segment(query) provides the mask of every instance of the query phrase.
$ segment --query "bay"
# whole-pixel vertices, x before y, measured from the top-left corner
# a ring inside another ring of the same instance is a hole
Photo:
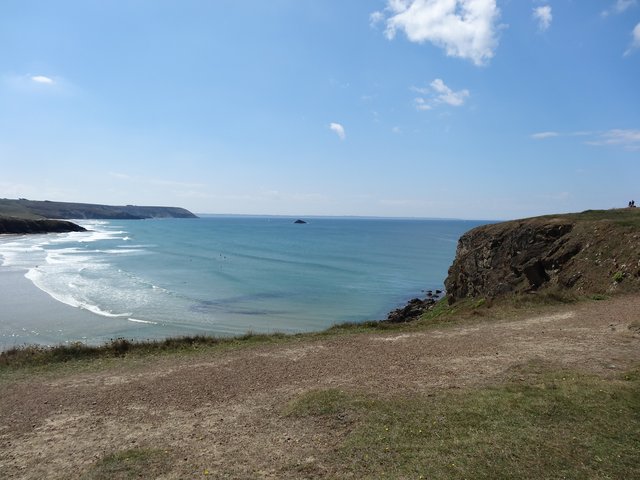
[[[142,339],[195,334],[234,335],[248,332],[299,332],[320,330],[337,323],[383,319],[389,311],[430,289],[441,289],[461,234],[485,221],[306,217],[307,224],[295,224],[291,217],[206,216],[198,219],[80,221],[90,232],[52,235],[15,236],[0,238],[0,269],[23,271],[32,283],[58,301],[94,313],[101,323],[99,337],[75,325],[64,330],[64,341],[103,342],[107,336]],[[9,338],[17,322],[3,322],[0,312],[0,337]],[[46,336],[40,339],[35,331],[27,338],[29,342],[46,343]]]

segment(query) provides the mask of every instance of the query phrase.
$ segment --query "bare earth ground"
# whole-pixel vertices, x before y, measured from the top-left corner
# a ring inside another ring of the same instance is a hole
[[[107,368],[48,373],[10,379],[0,384],[0,478],[80,478],[100,457],[136,447],[163,450],[170,467],[158,478],[202,478],[206,470],[218,478],[287,478],[287,466],[299,462],[313,463],[340,441],[345,431],[284,415],[284,405],[310,389],[336,388],[379,395],[434,394],[441,390],[495,384],[505,379],[519,365],[540,359],[573,369],[609,376],[640,363],[640,296],[627,296],[599,302],[588,302],[543,310],[545,314],[513,320],[477,321],[416,332],[346,335],[192,355],[154,357],[116,361]]]

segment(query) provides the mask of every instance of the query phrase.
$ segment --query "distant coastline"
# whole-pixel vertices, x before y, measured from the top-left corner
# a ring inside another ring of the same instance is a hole
[[[183,208],[175,207],[127,205],[123,206],[66,202],[42,201],[37,201],[25,199],[0,199],[0,216],[28,219],[136,219],[163,218],[198,218],[195,214]]]

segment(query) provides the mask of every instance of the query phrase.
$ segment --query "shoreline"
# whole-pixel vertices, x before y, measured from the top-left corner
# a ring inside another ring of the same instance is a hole
[[[53,348],[80,343],[89,348],[107,347],[117,340],[122,340],[131,345],[171,340],[180,342],[180,340],[202,342],[210,341],[214,343],[246,337],[260,337],[272,335],[287,335],[281,331],[263,332],[248,331],[229,336],[195,330],[167,327],[167,331],[154,322],[150,322],[121,317],[106,317],[83,308],[72,306],[58,300],[39,288],[25,276],[27,269],[0,266],[0,303],[2,310],[0,317],[0,353],[18,347],[38,347]],[[415,299],[398,309],[389,312],[389,318],[352,323],[348,322],[331,326],[325,329],[305,333],[317,333],[334,328],[352,328],[359,325],[363,328],[369,328],[374,324],[400,325],[417,319]],[[421,300],[420,313],[424,313],[435,305],[437,297]],[[74,338],[71,332],[83,331],[82,337]],[[411,312],[403,312],[413,306]],[[154,328],[153,333],[148,327]]]
[[[30,345],[53,346],[68,344],[78,341],[92,345],[100,345],[119,337],[136,337],[140,339],[151,339],[155,335],[144,335],[146,324],[128,321],[122,318],[110,319],[81,308],[73,307],[55,299],[40,289],[25,277],[26,270],[0,266],[0,303],[2,310],[0,317],[0,352],[18,346]],[[83,331],[82,338],[72,338],[69,332]]]

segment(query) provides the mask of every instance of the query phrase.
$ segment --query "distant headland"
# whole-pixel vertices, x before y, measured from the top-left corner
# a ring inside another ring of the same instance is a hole
[[[140,219],[163,218],[198,218],[195,214],[183,208],[176,207],[144,206],[129,205],[123,206],[115,206],[94,204],[48,201],[37,201],[25,199],[0,199],[0,233],[37,233],[83,231],[82,227],[63,220],[74,219]]]

